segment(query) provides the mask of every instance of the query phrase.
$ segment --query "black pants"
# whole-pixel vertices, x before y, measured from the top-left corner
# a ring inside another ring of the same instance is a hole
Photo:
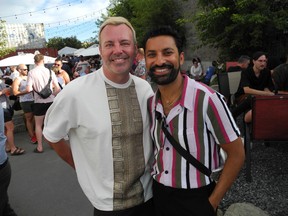
[[[151,199],[145,203],[135,207],[124,210],[116,211],[102,211],[95,208],[94,209],[94,216],[155,216],[155,211],[154,206],[153,199]]]
[[[235,120],[240,114],[245,113],[251,109],[252,109],[252,95],[242,95],[244,96],[240,98],[242,99],[238,99],[239,101],[237,102],[237,106],[231,109],[231,112]]]
[[[0,216],[17,216],[10,206],[9,203],[7,190],[10,183],[11,175],[11,168],[7,158],[7,161],[3,164],[0,167]]]
[[[216,213],[213,208],[208,199],[215,187],[215,183],[196,189],[181,189],[168,187],[163,185],[159,183],[154,180],[153,183],[153,198],[157,216],[172,216],[176,215],[187,216],[216,216]]]

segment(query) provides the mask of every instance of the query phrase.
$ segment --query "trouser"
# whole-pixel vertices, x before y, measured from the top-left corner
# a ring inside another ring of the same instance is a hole
[[[95,208],[94,209],[94,216],[155,216],[155,211],[154,206],[153,199],[150,199],[150,200],[144,203],[134,207],[128,209],[116,211],[102,211]]]
[[[235,120],[240,114],[245,113],[252,108],[252,95],[244,95],[241,97],[240,95],[240,98],[236,100],[237,106],[232,109],[231,112]]]
[[[154,180],[153,183],[153,197],[156,213],[157,216],[169,216],[173,215],[190,216],[216,216],[216,213],[213,208],[208,199],[214,189],[216,184],[214,182],[207,186],[195,189],[183,189],[168,187],[161,184]]]
[[[8,187],[10,183],[11,175],[11,168],[8,159],[7,160],[4,164],[1,165],[0,170],[0,216],[17,216],[10,206],[9,204],[8,193]]]

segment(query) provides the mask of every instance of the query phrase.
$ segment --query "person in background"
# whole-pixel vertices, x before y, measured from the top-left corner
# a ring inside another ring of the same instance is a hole
[[[56,58],[55,62],[53,66],[58,68],[57,74],[56,75],[58,79],[60,86],[61,84],[61,89],[70,82],[70,78],[68,73],[64,70],[62,69],[63,65],[62,60],[61,58]]]
[[[61,69],[65,71],[65,73],[66,71],[68,75],[70,80],[71,80],[72,75],[73,77],[72,69],[73,67],[71,61],[70,56],[65,56],[61,58],[58,59],[62,60],[62,65]]]
[[[15,79],[16,78],[20,75],[18,69],[17,71],[17,66],[10,66],[10,70],[11,72],[10,77],[13,82]]]
[[[274,69],[272,74],[272,78],[275,88],[275,93],[280,94],[288,94],[288,65],[287,63],[279,65],[275,68]]]
[[[153,97],[149,101],[149,107],[151,123],[150,130],[154,145],[154,154],[155,160],[152,173],[153,177],[153,198],[157,215],[166,216],[175,215],[188,216],[215,216],[217,208],[222,199],[235,180],[244,162],[244,148],[240,137],[240,132],[226,104],[223,96],[209,87],[180,73],[180,67],[184,62],[183,43],[180,35],[170,27],[162,27],[149,32],[144,39],[146,68],[151,79],[158,85],[158,89]],[[211,176],[207,176],[190,164],[171,144],[167,135],[167,131],[185,150],[189,154],[194,156],[196,160],[211,170],[219,169],[224,165],[223,169],[217,184]],[[228,154],[225,164],[220,155],[220,147]]]
[[[241,73],[241,77],[238,89],[235,94],[236,102],[237,106],[232,109],[231,111],[235,119],[241,114],[245,112],[244,120],[247,124],[252,121],[252,110],[251,112],[252,95],[260,95],[271,96],[275,95],[273,91],[274,88],[271,76],[271,71],[267,67],[267,54],[261,51],[259,51],[254,53],[252,58],[253,60],[253,66],[249,67]]]
[[[43,153],[43,148],[42,129],[45,116],[46,112],[51,105],[55,97],[60,91],[60,89],[56,75],[50,70],[44,66],[44,55],[40,54],[36,54],[34,57],[34,60],[36,67],[30,71],[29,70],[27,81],[26,91],[29,92],[35,91],[40,92],[47,84],[51,75],[51,79],[50,88],[53,92],[49,97],[45,99],[41,98],[41,96],[34,92],[34,103],[32,109],[35,119],[35,131],[37,139],[37,146],[34,150],[35,153]]]
[[[191,66],[190,73],[190,78],[197,80],[195,81],[200,81],[202,79],[203,75],[203,69],[201,64],[197,58],[193,58],[192,61],[193,65]]]
[[[149,120],[147,106],[147,99],[154,94],[148,82],[131,74],[130,73],[137,49],[135,31],[129,22],[124,17],[109,17],[101,26],[99,32],[99,48],[103,62],[103,66],[95,72],[79,78],[67,85],[55,99],[48,111],[43,133],[45,137],[56,152],[62,159],[75,169],[81,187],[94,207],[94,216],[124,216],[128,215],[133,216],[153,215],[152,187],[152,179],[150,173],[152,158],[152,145],[149,133]],[[70,145],[63,139],[68,133]]]
[[[8,190],[11,178],[11,168],[6,151],[5,150],[5,146],[6,138],[4,132],[4,113],[1,105],[0,108],[0,198],[0,215],[3,216],[17,216],[17,215],[11,207],[9,203]]]
[[[144,54],[144,50],[143,48],[139,48],[138,51],[137,56],[136,54],[137,65],[135,69],[133,74],[141,78],[146,80],[146,70]]]
[[[30,137],[30,139],[31,143],[36,144],[37,144],[37,139],[34,130],[35,126],[35,122],[34,117],[32,110],[32,106],[34,103],[34,97],[32,92],[27,92],[26,88],[27,82],[27,77],[28,69],[26,65],[24,64],[20,64],[17,66],[17,70],[18,70],[20,75],[13,81],[12,88],[13,93],[15,96],[19,96],[20,104],[24,114],[26,125],[27,130]]]
[[[25,150],[19,147],[15,146],[14,139],[14,124],[12,118],[13,120],[14,111],[11,105],[10,106],[9,96],[11,92],[11,88],[8,86],[1,80],[0,83],[0,102],[2,106],[4,113],[4,117],[5,135],[7,139],[6,142],[6,152],[10,152],[10,155],[13,156],[22,155],[25,151]]]
[[[230,72],[234,72],[246,70],[249,67],[251,59],[249,56],[245,55],[241,55],[238,60],[237,63],[237,65],[235,66],[230,66],[227,71]]]
[[[208,67],[203,79],[202,82],[206,84],[206,85],[210,85],[210,81],[212,77],[215,73],[217,65],[217,63],[214,59],[214,61],[212,61],[212,65]]]
[[[91,67],[88,61],[84,62],[85,63],[81,62],[78,63],[74,73],[73,72],[73,77],[74,79],[79,77],[84,76],[90,73],[90,69]]]

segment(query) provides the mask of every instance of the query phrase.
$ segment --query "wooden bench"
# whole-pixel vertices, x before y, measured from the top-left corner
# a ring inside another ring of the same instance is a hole
[[[253,96],[252,101],[252,124],[245,124],[245,139],[244,139],[246,154],[246,179],[249,183],[252,181],[251,170],[251,142],[257,141],[270,142],[288,142],[288,95],[276,95],[274,96]]]

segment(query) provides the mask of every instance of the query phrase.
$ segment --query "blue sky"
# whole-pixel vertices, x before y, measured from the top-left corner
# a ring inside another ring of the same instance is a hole
[[[11,0],[7,1],[1,0],[0,19],[4,20],[8,23],[14,24],[19,23],[44,23],[46,40],[53,37],[67,37],[76,36],[78,40],[84,41],[96,35],[97,29],[95,22],[100,17],[102,13],[106,14],[106,9],[109,4],[109,0],[43,0]]]

